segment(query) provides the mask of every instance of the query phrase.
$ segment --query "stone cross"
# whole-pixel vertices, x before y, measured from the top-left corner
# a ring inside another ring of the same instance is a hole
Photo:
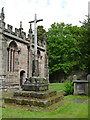
[[[43,19],[41,19],[37,20],[37,15],[35,13],[35,17],[34,21],[30,21],[29,23],[34,23],[34,54],[36,58],[37,55],[37,22],[43,21]]]
[[[43,19],[41,19],[37,20],[37,15],[35,13],[35,17],[34,21],[31,21],[28,23],[32,24],[30,23],[34,23],[34,58],[35,70],[35,76],[39,76],[36,74],[38,74],[38,70],[37,65],[38,67],[37,63],[38,65],[37,58],[37,22],[43,21]]]

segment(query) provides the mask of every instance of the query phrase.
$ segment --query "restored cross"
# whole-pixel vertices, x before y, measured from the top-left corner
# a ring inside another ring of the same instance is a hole
[[[37,22],[43,21],[43,19],[41,19],[37,20],[37,15],[35,13],[35,17],[34,21],[31,21],[28,23],[32,24],[30,23],[34,23],[34,58],[35,70],[35,76],[39,76],[37,75],[38,73],[37,72],[38,70],[37,65],[38,67],[37,62]]]
[[[35,13],[35,20],[34,21],[31,21],[29,22],[31,24],[31,23],[34,23],[34,54],[35,54],[35,57],[37,56],[37,22],[43,21],[43,19],[39,19],[39,20],[37,20],[37,17]],[[36,59],[36,58],[35,59]]]

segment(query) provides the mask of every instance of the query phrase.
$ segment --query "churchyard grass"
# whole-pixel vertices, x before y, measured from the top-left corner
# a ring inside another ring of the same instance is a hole
[[[10,108],[2,108],[3,118],[88,118],[88,96],[81,95],[83,96],[77,95],[67,95],[69,96],[64,96],[64,99],[62,103],[61,101],[61,105],[56,109],[52,109],[52,107],[50,108],[51,107],[46,108],[42,109],[44,108],[40,108],[39,111],[32,111],[26,110],[19,108],[14,108],[16,109]],[[52,83],[49,88],[52,90],[57,90],[58,94],[62,91],[63,91],[64,87],[64,83]],[[6,93],[3,93],[3,97],[6,97],[4,96],[8,95],[8,91],[6,95]],[[11,95],[9,91],[9,96],[13,95],[12,94],[12,93],[11,91]]]
[[[64,83],[51,83],[49,87],[49,89],[53,90],[57,90],[55,91],[60,92],[64,90]]]

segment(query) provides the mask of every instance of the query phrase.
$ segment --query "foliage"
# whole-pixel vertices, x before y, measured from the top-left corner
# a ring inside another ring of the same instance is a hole
[[[42,42],[44,38],[44,35],[46,32],[43,26],[38,26],[37,29],[37,40]]]
[[[80,68],[82,65],[84,70],[84,65],[80,64],[81,62],[80,63],[81,58],[80,55],[81,57],[81,52],[79,46],[79,38],[83,36],[81,33],[81,32],[83,28],[75,26],[72,26],[72,24],[67,24],[65,25],[64,23],[58,24],[60,23],[56,23],[52,24],[50,29],[48,30],[47,35],[48,39],[47,37],[47,51],[49,58],[49,60],[50,74],[54,73],[56,71],[60,70],[60,71],[65,73],[66,74],[67,74],[72,71],[75,70],[73,71],[80,69]]]
[[[81,29],[82,28],[81,34],[83,35],[79,40],[79,45],[81,53],[81,63],[84,63],[82,67],[86,67],[87,72],[90,73],[90,20],[87,19],[89,18],[85,19],[83,22],[79,21],[82,23]]]
[[[63,84],[65,84],[65,88],[64,91],[68,94],[66,95],[70,94],[73,94],[74,90],[74,85],[72,81],[67,81]]]
[[[48,36],[48,47],[47,51],[49,56],[49,60],[50,74],[54,73],[54,72],[59,70],[60,71],[65,73],[66,74],[70,73],[72,71],[81,70],[88,71],[86,72],[90,73],[90,54],[89,56],[90,50],[90,22],[87,21],[89,20],[85,20],[82,24],[82,27],[72,26],[72,24],[66,24],[62,23],[60,24],[56,23],[52,24],[50,29],[49,29],[47,34]]]

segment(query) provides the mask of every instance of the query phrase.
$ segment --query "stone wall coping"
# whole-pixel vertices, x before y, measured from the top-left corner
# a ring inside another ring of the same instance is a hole
[[[16,39],[16,40],[24,43],[25,44],[29,44],[29,42],[28,41],[24,41],[23,39],[11,34],[6,32],[3,33],[3,34],[9,37]]]
[[[88,81],[86,80],[75,80],[72,82],[77,83],[88,83]]]

